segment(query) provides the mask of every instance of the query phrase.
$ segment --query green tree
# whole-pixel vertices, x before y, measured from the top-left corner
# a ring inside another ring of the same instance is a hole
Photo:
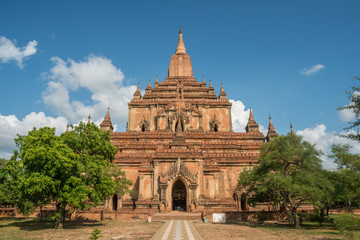
[[[262,146],[258,164],[250,170],[246,170],[240,173],[239,180],[239,185],[248,190],[250,202],[257,203],[272,202],[278,203],[287,211],[289,222],[294,224],[295,228],[300,226],[297,210],[302,203],[311,202],[315,204],[325,197],[326,192],[332,190],[331,184],[322,173],[321,159],[318,157],[322,154],[313,147],[310,143],[303,141],[300,136],[295,136],[290,135],[286,136],[279,136],[272,141]]]
[[[19,156],[24,169],[24,174],[20,182],[19,186],[21,198],[29,200],[36,206],[40,206],[44,204],[52,203],[56,203],[56,213],[54,217],[56,221],[56,228],[63,228],[66,212],[72,213],[75,209],[83,209],[103,202],[116,191],[119,191],[121,181],[122,192],[126,192],[129,182],[124,175],[116,176],[116,167],[111,163],[117,150],[110,142],[109,133],[103,133],[94,123],[88,124],[81,123],[72,131],[67,132],[59,136],[55,136],[55,129],[46,127],[30,131],[27,136],[18,136],[16,143],[20,150]]]
[[[18,152],[14,150],[14,153],[10,160],[6,162],[6,165],[0,169],[0,205],[16,207],[20,210],[25,217],[32,213],[34,209],[34,204],[30,201],[26,199],[21,198],[20,190],[19,187],[20,181],[23,176],[24,171],[23,170],[23,165],[18,159]]]
[[[350,125],[345,129],[349,130],[351,129],[355,130],[355,133],[349,133],[343,136],[350,139],[360,142],[360,133],[359,129],[360,123],[360,87],[354,85],[351,89],[346,91],[346,93],[351,104],[338,108],[338,111],[345,110],[350,110],[354,112],[355,116],[355,120],[354,120],[348,124]],[[355,81],[360,81],[360,77],[354,77]]]
[[[119,196],[129,192],[129,187],[132,183],[126,178],[125,173],[117,165],[112,163],[118,150],[117,148],[113,146],[110,142],[111,137],[109,132],[102,132],[94,123],[86,124],[81,122],[77,127],[70,126],[74,129],[63,134],[62,133],[62,138],[67,145],[79,156],[80,161],[85,167],[83,175],[83,178],[87,186],[91,186],[91,191],[88,195],[89,200],[91,203],[96,205],[105,200],[105,198],[117,193]],[[76,209],[77,205],[69,207]]]
[[[360,205],[360,154],[354,154],[350,152],[351,148],[350,145],[333,144],[331,151],[333,153],[328,157],[334,158],[334,161],[337,165],[339,171],[335,172],[337,181],[335,186],[336,186],[337,191],[336,197],[338,202],[344,202],[348,207],[350,211],[354,206],[359,207]]]
[[[0,159],[3,160],[3,164],[0,169],[0,205],[11,206],[15,206],[18,200],[18,189],[17,189],[19,178],[21,174],[21,168],[18,161],[16,161],[17,157],[17,152],[15,151],[13,156],[12,157],[8,162],[4,159]]]
[[[4,159],[5,158],[0,158],[0,169],[5,167],[6,164],[8,160]]]

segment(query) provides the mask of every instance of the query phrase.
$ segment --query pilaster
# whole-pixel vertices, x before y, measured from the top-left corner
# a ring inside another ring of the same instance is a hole
[[[215,200],[216,200],[220,199],[219,188],[219,173],[215,173],[214,175],[215,185]]]
[[[201,161],[198,162],[199,168],[199,176],[198,180],[200,187],[200,194],[199,198],[203,200],[204,198],[205,200],[204,189],[204,182],[203,167],[204,163],[202,159]]]
[[[159,167],[159,163],[158,161],[154,161],[154,170],[153,179],[154,177],[153,186],[153,200],[159,200],[158,189],[159,185],[158,180],[159,176],[158,175]]]
[[[144,195],[144,176],[145,175],[141,174],[139,176],[139,197],[138,195],[139,200],[142,200]]]

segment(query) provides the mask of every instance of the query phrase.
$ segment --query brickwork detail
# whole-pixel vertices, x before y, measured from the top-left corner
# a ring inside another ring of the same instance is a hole
[[[148,83],[143,97],[139,87],[135,91],[133,99],[128,103],[129,109],[127,132],[113,132],[109,111],[101,125],[102,130],[112,132],[111,141],[119,150],[115,157],[115,163],[120,166],[126,173],[127,178],[133,182],[133,193],[122,197],[120,211],[128,212],[171,211],[175,208],[180,208],[187,211],[217,210],[222,211],[239,211],[248,210],[243,193],[247,191],[237,189],[238,176],[243,169],[250,168],[257,163],[261,146],[265,143],[278,135],[270,120],[269,131],[267,138],[260,132],[251,109],[248,123],[244,132],[233,132],[231,121],[231,104],[227,98],[222,83],[218,97],[210,80],[208,88],[204,77],[200,83],[194,77],[190,57],[187,53],[183,40],[182,31],[180,31],[178,44],[175,53],[171,58],[169,65],[168,76],[161,82],[157,76],[153,87]],[[180,189],[172,189],[180,181],[184,184],[186,193]],[[173,194],[175,190],[182,191],[181,199],[174,199]]]

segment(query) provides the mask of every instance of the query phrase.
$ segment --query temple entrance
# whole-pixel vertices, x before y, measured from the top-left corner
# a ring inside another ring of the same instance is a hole
[[[114,194],[113,198],[112,199],[112,209],[116,211],[118,208],[118,199],[117,194]]]
[[[172,190],[172,210],[185,211],[186,211],[186,196],[187,198],[186,188],[183,182],[179,180],[177,180],[174,184]]]
[[[246,210],[248,209],[247,204],[247,197],[245,193],[244,192],[241,196],[241,210],[245,211]]]

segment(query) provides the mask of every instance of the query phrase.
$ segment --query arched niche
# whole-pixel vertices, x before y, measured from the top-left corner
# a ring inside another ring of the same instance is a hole
[[[188,199],[187,194],[187,190],[185,184],[179,179],[177,179],[174,183],[171,190],[171,196],[172,210],[182,211],[186,211],[187,209],[187,201]]]

